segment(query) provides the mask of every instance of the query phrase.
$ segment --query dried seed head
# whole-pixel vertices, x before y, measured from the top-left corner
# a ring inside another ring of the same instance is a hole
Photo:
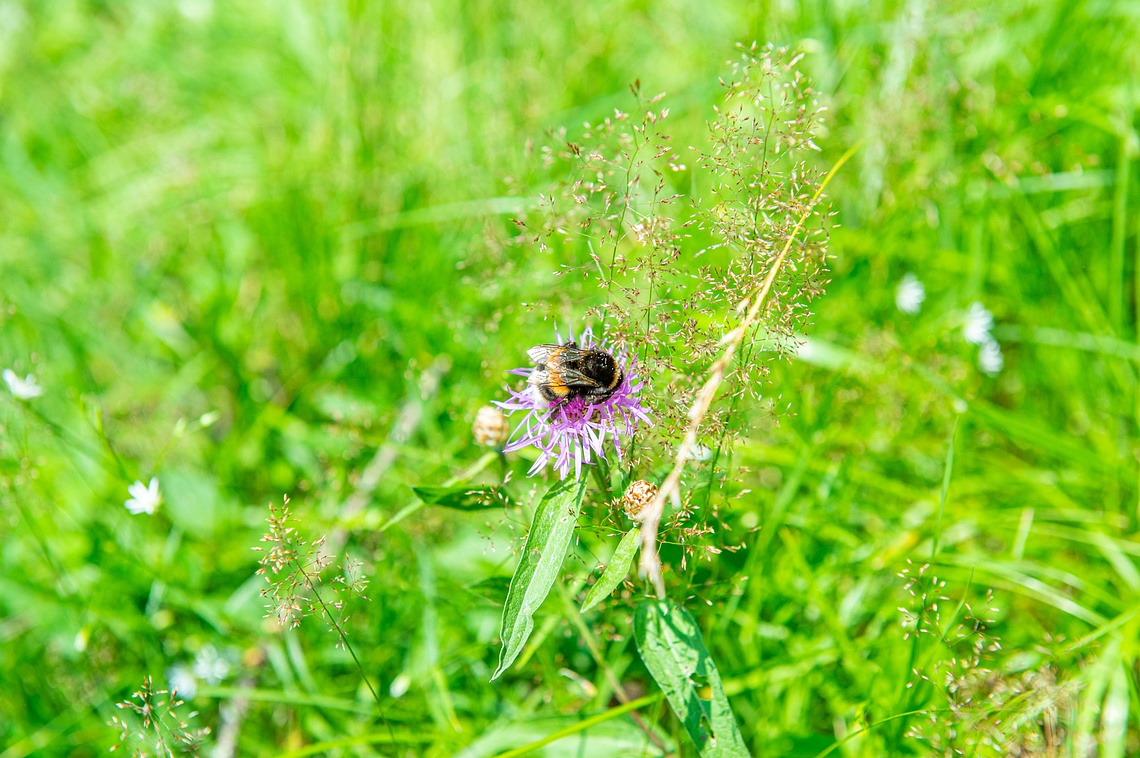
[[[626,515],[635,522],[641,521],[641,511],[650,504],[659,492],[657,486],[645,480],[637,480],[631,484],[621,500],[621,505]]]
[[[507,440],[509,433],[509,427],[506,416],[498,409],[490,405],[479,408],[473,426],[473,434],[477,443],[481,445],[493,447],[501,447]]]

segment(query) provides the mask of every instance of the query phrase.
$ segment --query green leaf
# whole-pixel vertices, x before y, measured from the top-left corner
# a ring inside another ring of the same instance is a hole
[[[602,575],[594,586],[590,590],[582,607],[580,613],[585,613],[606,598],[617,588],[628,573],[634,555],[638,545],[640,533],[640,527],[635,527],[625,534],[615,551]]]
[[[494,576],[482,580],[464,588],[475,596],[497,605],[501,605],[509,589],[510,579],[503,576]]]
[[[704,644],[693,616],[670,600],[646,599],[637,608],[634,621],[635,638],[640,655],[651,675],[664,692],[674,712],[684,725],[703,758],[731,758],[750,755],[740,732],[724,691],[718,671]]]
[[[499,664],[490,680],[498,678],[517,658],[533,629],[533,614],[545,599],[557,577],[575,529],[586,484],[584,479],[574,481],[560,481],[549,490],[539,504],[526,540],[523,552],[511,582],[504,608],[500,634],[502,641]]]
[[[502,488],[465,485],[456,486],[417,486],[412,488],[417,497],[426,505],[434,505],[461,510],[469,511],[514,506],[515,504]]]

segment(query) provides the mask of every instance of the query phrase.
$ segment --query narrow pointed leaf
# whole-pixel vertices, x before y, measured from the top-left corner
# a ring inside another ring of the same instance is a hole
[[[717,667],[710,657],[693,616],[670,600],[647,599],[637,607],[634,623],[635,638],[640,655],[654,679],[664,692],[674,712],[684,725],[703,758],[735,758],[749,754],[724,691]]]
[[[544,496],[537,509],[507,595],[500,632],[502,643],[499,664],[491,679],[496,679],[511,665],[521,652],[533,629],[533,615],[545,599],[558,575],[575,529],[586,485],[584,479],[570,481],[559,481]]]
[[[585,613],[610,595],[621,583],[628,573],[639,542],[640,527],[635,527],[625,534],[615,551],[602,575],[590,590],[582,607],[580,613]]]
[[[457,486],[416,486],[412,488],[417,497],[426,505],[434,505],[461,510],[476,510],[509,507],[516,505],[502,488],[466,485]]]

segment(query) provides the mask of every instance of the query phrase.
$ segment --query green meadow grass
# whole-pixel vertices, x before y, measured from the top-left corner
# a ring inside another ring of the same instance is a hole
[[[1138,134],[1140,7],[1124,2],[563,3],[0,0],[0,367],[35,376],[45,393],[26,402],[0,390],[0,756],[100,756],[119,740],[111,721],[148,676],[165,689],[169,670],[217,655],[226,662],[178,713],[242,755],[497,756],[697,755],[633,644],[634,609],[645,588],[635,579],[583,616],[577,610],[628,525],[592,493],[561,579],[536,615],[534,634],[510,670],[493,682],[502,604],[534,504],[550,478],[527,480],[524,455],[485,456],[470,435],[476,409],[504,395],[505,370],[523,364],[526,349],[598,303],[553,274],[564,261],[533,248],[512,249],[509,272],[492,266],[518,215],[555,179],[538,158],[550,132],[637,108],[629,85],[665,93],[674,145],[702,144],[736,41],[797,46],[828,110],[816,168],[824,172],[851,146],[860,148],[826,189],[834,212],[828,293],[813,303],[809,351],[775,364],[732,459],[733,479],[710,496],[717,529],[696,559],[666,545],[668,592],[696,620],[748,747],[755,756],[1002,755],[1132,755],[1140,752],[1140,482]],[[305,535],[363,563],[367,598],[347,602],[349,653],[318,617],[283,632],[265,614],[255,548],[285,494]],[[411,486],[503,482],[520,506],[473,511],[420,505]],[[987,376],[961,327],[972,302],[992,310],[1005,367]],[[165,499],[155,516],[131,516],[123,506],[129,484],[157,476]],[[926,301],[915,316],[896,308],[895,287],[907,272],[924,282]],[[682,172],[672,191],[699,191]],[[701,263],[683,255],[681,275]]]

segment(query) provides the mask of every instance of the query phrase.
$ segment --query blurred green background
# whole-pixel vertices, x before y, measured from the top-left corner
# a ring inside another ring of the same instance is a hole
[[[108,721],[148,674],[163,688],[173,666],[196,670],[195,725],[234,737],[238,756],[311,750],[337,755],[497,755],[608,708],[612,692],[584,643],[572,597],[553,594],[538,616],[537,648],[492,686],[500,605],[526,515],[424,508],[379,531],[414,498],[408,484],[440,484],[480,459],[469,425],[531,343],[550,340],[550,324],[526,307],[560,287],[551,256],[516,249],[511,278],[497,276],[494,255],[546,178],[535,151],[548,132],[637,107],[628,85],[665,93],[675,145],[700,144],[736,41],[797,45],[829,111],[817,168],[826,169],[852,144],[863,148],[833,181],[832,285],[815,307],[812,350],[774,371],[764,392],[791,410],[738,448],[739,489],[710,544],[735,547],[676,576],[671,589],[699,620],[754,755],[840,755],[931,754],[968,743],[983,755],[1122,755],[1140,752],[1137,324],[1139,4],[1115,2],[433,2],[0,1],[0,367],[35,376],[45,394],[23,402],[0,387],[0,755],[102,755],[118,738]],[[324,535],[364,562],[370,600],[350,602],[350,641],[383,697],[376,706],[347,654],[317,619],[283,633],[264,620],[255,553],[270,503],[289,493],[308,540]],[[628,637],[634,586],[584,619],[610,667],[634,692],[655,692]],[[546,755],[658,755],[657,748],[627,715],[543,749]],[[966,310],[976,300],[992,311],[1005,367],[989,376],[961,332]],[[600,501],[567,572],[581,582],[616,542]],[[165,502],[152,518],[126,513],[127,485],[158,476]],[[696,753],[660,703],[640,716],[679,755]],[[925,283],[926,302],[915,316],[896,308],[896,284],[909,272]],[[938,510],[954,424],[956,450],[944,510]],[[982,655],[974,661],[972,618],[987,619]],[[525,463],[512,458],[514,494],[526,499]],[[581,301],[554,315],[567,324],[597,301]],[[911,635],[904,623],[921,606],[927,634]],[[909,595],[905,580],[932,557],[938,558]]]

